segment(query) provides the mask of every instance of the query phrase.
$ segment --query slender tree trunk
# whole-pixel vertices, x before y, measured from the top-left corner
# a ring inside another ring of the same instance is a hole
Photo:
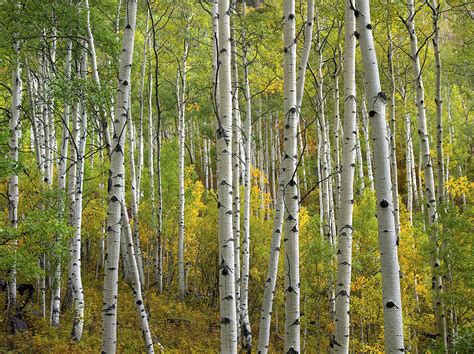
[[[440,12],[439,10],[440,6],[437,2],[437,0],[431,0],[431,5],[428,1],[428,3],[432,11],[433,27],[433,40],[432,38],[435,61],[436,85],[435,91],[436,93],[435,101],[436,105],[436,132],[437,130],[436,139],[437,160],[438,184],[437,188],[438,198],[438,203],[441,205],[444,201],[445,196],[444,195],[444,175],[443,142],[443,127],[442,118],[443,114],[442,107],[442,102],[441,87],[442,83],[440,50],[439,45],[439,24]]]
[[[131,205],[133,224],[133,237],[136,261],[140,277],[140,284],[144,283],[143,261],[140,243],[139,224],[139,212],[137,190],[137,186],[136,169],[134,152],[136,147],[135,142],[135,131],[131,113],[132,109],[131,100],[131,96],[129,96],[127,126],[128,126],[129,144],[130,179],[131,187],[130,193],[131,197]]]
[[[409,221],[409,223],[412,227],[413,223],[413,181],[416,180],[416,176],[412,176],[412,166],[411,155],[412,157],[411,148],[411,134],[410,115],[407,113],[405,113],[405,119],[406,141],[406,168],[407,190],[407,200],[406,205]]]
[[[58,187],[61,192],[66,192],[66,182],[68,150],[69,136],[69,123],[70,107],[69,102],[65,102],[63,115],[62,128],[62,139],[58,172]],[[54,327],[59,327],[60,304],[61,300],[61,266],[60,259],[56,258],[56,263],[57,261],[54,277],[52,293],[51,310],[51,325]],[[71,80],[72,43],[72,41],[68,40],[67,44],[65,76],[67,80]],[[64,202],[61,202],[61,214],[64,214],[65,210]]]
[[[356,17],[357,21],[357,28],[360,29],[359,38],[364,70],[364,79],[367,89],[369,116],[372,120],[372,139],[374,144],[375,181],[377,204],[377,212],[382,281],[382,296],[384,311],[384,327],[385,351],[404,351],[402,312],[399,272],[398,253],[393,213],[393,200],[390,179],[390,155],[385,117],[386,96],[381,89],[380,80],[370,18],[370,8],[368,0],[357,0],[356,5],[358,12]]]
[[[295,12],[295,0],[285,0],[283,4],[284,32],[283,40],[284,46],[284,150],[282,163],[283,167],[284,191],[284,205],[287,215],[285,222],[285,344],[285,352],[300,352],[300,288],[299,265],[299,224],[298,185],[296,173],[298,160],[297,143],[297,130],[299,117],[297,104],[296,87],[296,38],[295,27],[296,23]]]
[[[150,17],[152,24],[152,42],[155,61],[154,69],[155,103],[157,113],[156,144],[157,149],[156,154],[156,158],[157,180],[158,188],[157,229],[157,235],[155,247],[154,264],[154,274],[158,292],[161,294],[163,290],[163,242],[162,238],[163,228],[162,211],[163,201],[161,169],[161,109],[159,97],[159,57],[157,48],[158,44],[156,24],[151,7],[150,2],[147,0],[147,4]]]
[[[114,126],[110,169],[108,217],[107,224],[107,249],[104,282],[103,317],[102,342],[102,353],[113,353],[116,349],[116,331],[118,296],[118,269],[120,250],[120,232],[121,202],[123,198],[124,160],[124,153],[126,121],[128,117],[129,103],[130,77],[133,55],[134,38],[136,22],[137,0],[126,0],[127,15],[124,29],[122,49],[120,60]]]
[[[341,176],[340,212],[338,226],[337,272],[335,306],[335,329],[331,344],[331,350],[335,352],[349,353],[350,300],[352,256],[352,237],[353,229],[352,224],[354,197],[355,148],[356,144],[356,88],[355,73],[356,39],[354,35],[356,24],[353,5],[351,0],[345,0],[345,27],[344,62],[344,111],[343,148]]]
[[[131,280],[135,306],[138,317],[139,323],[145,342],[145,351],[148,353],[154,353],[154,348],[148,321],[148,315],[146,311],[142,294],[142,289],[143,285],[140,282],[138,267],[136,261],[137,258],[134,253],[134,244],[132,236],[132,232],[124,198],[121,204],[121,218],[123,219],[125,239],[128,249],[127,254],[129,258],[131,274]]]
[[[393,62],[393,45],[390,26],[389,25],[388,30],[389,47],[388,50],[388,60],[390,80],[390,127],[389,132],[391,153],[390,157],[391,165],[391,176],[393,200],[394,213],[395,231],[398,240],[400,236],[400,218],[398,194],[398,185],[396,143],[396,100],[395,102],[396,97],[395,76]]]
[[[72,241],[71,278],[71,286],[73,299],[74,315],[72,331],[71,335],[73,340],[78,341],[81,339],[83,333],[84,317],[84,298],[81,273],[81,246],[83,187],[84,175],[84,164],[87,133],[87,113],[85,101],[80,102],[81,111],[77,124],[80,131],[80,135],[77,148],[76,183],[74,209],[74,237]],[[81,79],[85,80],[87,72],[87,42],[83,41],[83,47],[80,73]]]
[[[374,182],[372,162],[372,155],[370,141],[368,113],[367,111],[366,102],[365,91],[362,98],[361,106],[362,104],[361,112],[362,120],[361,118],[362,126],[362,131],[364,136],[365,146],[366,157],[367,171],[368,178],[371,190],[374,190]]]
[[[428,217],[428,225],[431,226],[436,224],[438,216],[437,211],[437,203],[434,178],[432,161],[431,157],[425,104],[424,91],[417,39],[414,20],[415,13],[414,4],[414,0],[408,0],[408,19],[406,23],[410,36],[411,52],[411,56],[413,63],[413,71],[416,88],[416,100],[418,123],[418,132],[420,140],[420,153],[422,157],[419,164],[423,168],[425,184],[425,199]],[[447,350],[447,342],[446,321],[443,302],[442,298],[443,294],[443,285],[442,278],[439,272],[440,264],[437,230],[433,226],[430,231],[430,241],[432,248],[430,259],[432,274],[432,287],[434,291],[434,308],[436,324],[436,331],[444,350]]]
[[[185,262],[184,258],[185,244],[185,171],[185,115],[186,81],[187,61],[189,46],[188,40],[186,38],[184,45],[184,50],[182,62],[178,68],[177,92],[178,108],[178,121],[179,163],[179,206],[178,237],[178,277],[179,297],[182,302],[184,299],[186,290],[185,285]]]
[[[261,312],[259,330],[258,347],[257,352],[263,354],[268,353],[269,349],[271,320],[274,297],[277,278],[279,254],[280,254],[280,247],[283,223],[284,210],[283,199],[283,181],[280,177],[280,185],[278,186],[275,204],[275,213],[273,226],[273,230],[270,248],[270,254],[267,273],[267,276],[264,287],[263,303]]]
[[[239,98],[239,78],[237,56],[237,50],[235,32],[235,21],[231,18],[231,48],[232,52],[231,56],[232,72],[232,142],[233,146],[232,165],[232,175],[233,223],[232,227],[233,231],[234,251],[234,271],[236,299],[236,313],[238,324],[238,333],[241,325],[240,310],[240,304],[241,300],[240,291],[240,284],[241,280],[240,273],[240,234],[241,230],[240,205],[240,167],[243,154],[241,154],[241,130],[242,130],[240,113]],[[232,11],[236,11],[236,0],[231,0]],[[248,348],[247,335],[243,339],[245,348]]]
[[[9,142],[10,158],[16,165],[19,160],[19,142],[21,130],[20,122],[22,91],[22,81],[21,77],[22,67],[20,60],[20,44],[16,34],[14,37],[13,47],[14,53],[14,67],[12,77],[12,106],[9,121],[10,138]],[[8,211],[10,226],[15,229],[18,228],[19,179],[18,173],[15,169],[8,179]],[[9,273],[8,286],[8,312],[12,314],[16,306],[17,301],[16,282],[16,263],[14,263]],[[14,252],[16,252],[17,242],[14,245]]]
[[[219,66],[218,75],[220,104],[218,108],[217,151],[218,224],[219,246],[219,282],[221,305],[220,303],[221,325],[221,353],[237,353],[237,327],[234,268],[234,250],[232,225],[232,101],[230,23],[229,0],[218,1],[219,49]]]

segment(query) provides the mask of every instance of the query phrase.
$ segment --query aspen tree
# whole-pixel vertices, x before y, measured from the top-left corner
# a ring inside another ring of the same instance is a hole
[[[81,100],[79,103],[80,109],[79,119],[77,123],[79,130],[79,140],[77,146],[76,186],[74,196],[75,197],[73,214],[74,220],[74,237],[72,241],[71,278],[71,286],[73,299],[74,313],[72,332],[72,339],[76,341],[80,340],[82,336],[84,321],[84,298],[81,273],[81,249],[82,243],[81,239],[82,233],[82,213],[84,170],[84,166],[87,132],[87,111],[85,101]],[[82,80],[86,80],[87,70],[87,42],[83,40],[82,45],[83,47],[80,68],[80,76]]]
[[[416,90],[416,100],[418,124],[418,133],[420,141],[420,159],[419,166],[423,169],[425,186],[425,200],[428,218],[428,225],[431,227],[429,240],[432,247],[430,258],[430,263],[432,271],[432,287],[434,291],[434,308],[436,324],[436,330],[445,351],[447,347],[447,340],[446,321],[442,297],[443,293],[443,283],[442,278],[439,272],[440,265],[438,239],[437,231],[435,227],[438,217],[436,193],[432,161],[431,157],[425,103],[424,88],[419,55],[418,41],[416,33],[414,19],[415,15],[414,0],[408,0],[408,18],[405,23],[409,32],[410,38],[411,57],[413,65],[413,74]]]
[[[127,248],[127,253],[130,264],[131,276],[135,307],[137,314],[140,326],[145,342],[145,351],[148,353],[154,353],[154,348],[148,321],[148,315],[146,311],[142,294],[142,290],[143,284],[140,283],[139,273],[136,260],[137,258],[134,252],[134,244],[132,236],[132,231],[130,227],[130,221],[128,217],[128,213],[126,207],[125,200],[123,200],[121,204],[121,216],[124,226],[124,237]],[[162,346],[158,343],[160,347]]]
[[[393,211],[393,200],[390,179],[390,151],[388,141],[387,125],[385,119],[386,95],[381,89],[379,73],[372,31],[372,25],[370,19],[370,6],[368,0],[357,0],[356,5],[356,19],[364,71],[364,80],[366,84],[369,115],[371,121],[374,149],[375,187],[376,191],[378,227],[382,280],[382,297],[384,312],[384,338],[385,352],[404,351],[401,295],[400,290],[400,269],[398,261],[398,243],[396,238]]]
[[[335,304],[335,328],[331,343],[331,350],[335,352],[349,353],[350,301],[352,259],[352,238],[353,228],[352,224],[354,197],[355,150],[356,142],[356,92],[355,69],[356,45],[356,22],[352,0],[345,0],[344,9],[345,32],[344,51],[344,113],[341,176],[340,209],[338,228],[337,274]]]
[[[12,77],[12,104],[11,113],[9,119],[9,128],[10,132],[9,147],[10,159],[18,165],[19,157],[20,122],[22,91],[22,80],[21,76],[22,70],[22,65],[20,61],[20,43],[15,33],[13,43],[14,58],[13,62],[14,66]],[[18,228],[19,181],[18,172],[16,170],[9,176],[8,183],[8,214],[10,226],[15,229]],[[16,264],[14,263],[10,272],[8,282],[8,310],[11,314],[15,309],[17,301],[16,280]]]
[[[185,263],[184,259],[185,241],[185,188],[184,184],[185,172],[185,138],[186,134],[185,117],[186,82],[187,60],[189,48],[189,41],[186,37],[184,44],[184,50],[182,60],[178,65],[177,84],[178,121],[179,165],[179,209],[178,232],[178,278],[179,296],[180,300],[184,300],[186,290],[185,285]]]
[[[240,205],[240,183],[241,147],[242,131],[239,100],[239,78],[237,56],[237,49],[235,33],[235,20],[231,17],[231,41],[232,87],[232,141],[233,145],[232,166],[232,175],[233,221],[234,257],[234,271],[236,298],[236,314],[239,327],[241,325],[240,310],[240,284],[241,280],[240,273],[240,234],[241,230]],[[231,5],[232,11],[236,12],[236,1],[232,0]]]
[[[220,313],[221,319],[221,353],[237,353],[237,327],[234,268],[234,247],[232,227],[232,126],[231,46],[230,39],[230,13],[229,0],[218,1],[218,26],[219,30],[218,75],[219,88],[218,125],[216,133],[217,143],[217,182],[218,206],[219,265]]]
[[[122,193],[124,174],[124,154],[126,121],[128,117],[129,103],[130,77],[133,54],[134,38],[136,22],[137,0],[126,0],[126,14],[119,70],[116,105],[113,128],[112,151],[110,161],[110,180],[109,203],[108,207],[106,261],[104,280],[103,316],[102,339],[102,353],[115,353],[116,345],[116,337],[118,293],[118,269],[120,250],[120,225]]]
[[[130,175],[130,185],[131,205],[133,224],[133,237],[136,261],[140,277],[140,283],[143,284],[144,280],[143,261],[140,243],[139,224],[139,211],[137,191],[137,177],[135,159],[134,153],[136,148],[135,141],[135,131],[131,114],[131,96],[129,96],[129,105],[127,122],[129,141],[129,153]]]
[[[251,190],[252,158],[254,157],[252,153],[252,107],[249,77],[249,64],[247,60],[248,44],[246,40],[246,33],[243,31],[242,38],[244,78],[244,94],[246,102],[246,117],[244,131],[244,155],[245,160],[244,191],[244,204],[242,232],[243,236],[242,245],[242,264],[241,283],[240,306],[241,331],[244,339],[244,345],[247,349],[251,349],[252,340],[248,309],[248,292],[250,268],[250,244],[251,236],[250,232]],[[242,1],[242,13],[245,19],[246,13],[246,1]]]
[[[62,138],[59,161],[58,176],[58,187],[60,191],[66,192],[66,173],[68,153],[69,134],[70,106],[68,102],[65,102],[62,121]],[[54,276],[54,285],[52,290],[51,313],[51,324],[54,328],[59,326],[60,305],[61,297],[61,264],[58,258]],[[68,40],[67,44],[65,76],[67,80],[71,80],[72,43],[72,41]],[[63,202],[61,202],[61,213],[65,212],[65,206]]]
[[[367,169],[367,174],[371,190],[374,190],[374,181],[372,163],[372,155],[370,141],[368,113],[367,110],[365,93],[364,91],[361,103],[361,116],[362,130],[364,138],[365,144],[366,159]]]
[[[388,29],[389,48],[388,49],[388,60],[390,83],[390,122],[389,137],[391,153],[390,155],[391,167],[391,174],[392,188],[394,212],[395,230],[398,239],[400,236],[400,216],[398,196],[398,185],[396,143],[396,96],[395,77],[393,61],[393,43],[391,35],[391,30],[389,24]]]
[[[285,352],[300,352],[300,287],[299,264],[299,223],[298,186],[296,174],[298,160],[297,139],[298,113],[296,91],[296,35],[295,0],[284,0],[283,7],[284,31],[283,35],[284,47],[284,118],[284,149],[282,162],[283,170],[282,174],[284,182],[284,207],[286,211],[284,241],[285,247]]]

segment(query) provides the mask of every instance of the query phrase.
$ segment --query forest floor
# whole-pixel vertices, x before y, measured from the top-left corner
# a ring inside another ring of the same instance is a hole
[[[54,329],[50,325],[48,308],[46,318],[42,318],[40,309],[38,293],[34,294],[33,301],[26,305],[22,319],[28,324],[28,330],[12,335],[7,333],[5,311],[1,311],[0,318],[1,331],[0,338],[0,353],[96,353],[100,350],[101,342],[102,306],[102,288],[103,280],[101,275],[96,279],[94,272],[83,274],[85,305],[85,319],[83,336],[80,342],[73,342],[70,338],[72,322],[72,310],[61,311],[60,329]],[[151,289],[145,292],[145,299],[146,305],[150,312],[150,326],[156,350],[157,341],[162,344],[166,353],[197,352],[211,353],[219,348],[219,310],[208,306],[204,301],[190,298],[183,303],[173,296],[166,294],[158,295],[156,291]],[[144,346],[133,302],[132,289],[122,280],[119,289],[117,340],[117,352],[126,353],[132,353],[143,352]],[[2,295],[0,299],[0,307],[4,310],[6,297]],[[22,295],[19,299],[20,306],[24,303]]]

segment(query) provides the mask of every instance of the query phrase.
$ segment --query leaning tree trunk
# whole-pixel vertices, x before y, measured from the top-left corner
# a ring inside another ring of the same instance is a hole
[[[132,109],[131,100],[131,96],[129,96],[129,105],[127,122],[129,139],[129,152],[130,174],[130,178],[131,188],[130,192],[131,198],[131,205],[133,224],[133,238],[135,253],[140,279],[140,283],[144,285],[144,279],[143,260],[140,243],[139,224],[139,213],[136,170],[135,157],[134,153],[136,148],[135,141],[135,131],[131,113]]]
[[[107,228],[106,264],[104,272],[103,322],[102,335],[102,353],[114,353],[116,349],[116,338],[118,294],[118,270],[120,251],[120,232],[121,204],[123,197],[124,164],[125,124],[128,116],[129,104],[130,78],[133,55],[134,38],[136,22],[137,0],[126,0],[126,11],[127,15],[124,29],[122,49],[120,60],[115,115],[113,127],[114,132],[112,143],[112,149],[109,175],[110,181]]]
[[[229,0],[223,0],[218,2],[219,48],[219,66],[218,75],[219,89],[218,126],[216,134],[217,140],[217,169],[218,215],[219,257],[219,277],[221,328],[221,353],[237,353],[237,326],[234,269],[234,250],[232,226],[232,101],[230,23]]]
[[[284,208],[287,214],[285,221],[285,343],[285,352],[300,352],[300,288],[299,265],[299,197],[297,177],[296,173],[298,160],[297,141],[297,130],[299,117],[297,104],[296,87],[296,38],[295,27],[296,23],[295,12],[295,0],[285,0],[283,4],[284,26],[284,113],[284,136],[283,171],[282,176],[284,180]]]
[[[283,194],[283,186],[281,176],[278,188],[275,203],[275,213],[273,226],[273,230],[270,248],[270,256],[268,265],[267,276],[264,287],[263,303],[260,318],[258,345],[257,353],[267,354],[269,350],[270,332],[272,312],[276,284],[282,231],[284,213]]]
[[[335,352],[349,353],[350,303],[352,255],[352,237],[353,229],[352,225],[354,194],[353,188],[354,184],[356,136],[356,88],[355,73],[356,39],[354,35],[356,24],[353,5],[351,0],[345,0],[345,11],[344,73],[344,109],[343,150],[341,172],[340,210],[338,228],[337,272],[335,306],[335,329],[331,344],[331,350]]]
[[[400,269],[398,261],[398,251],[393,212],[393,202],[390,179],[390,154],[386,121],[385,119],[386,95],[381,89],[380,80],[370,18],[370,9],[369,0],[357,0],[356,5],[358,12],[356,17],[357,21],[357,26],[360,30],[359,39],[363,62],[364,74],[367,90],[368,106],[372,129],[372,138],[374,145],[375,185],[376,191],[379,243],[382,279],[382,297],[384,309],[384,328],[385,352],[404,351],[402,309],[400,286]]]
[[[19,48],[20,44],[15,34],[13,45],[14,53],[14,68],[12,78],[12,107],[9,120],[10,138],[9,142],[10,158],[17,165],[19,158],[20,119],[21,107],[22,87],[20,55]],[[19,182],[18,173],[15,169],[8,181],[8,211],[10,226],[15,229],[18,228],[18,222]],[[16,306],[17,299],[16,284],[16,264],[14,263],[10,271],[8,282],[8,310],[11,314]],[[14,246],[16,253],[17,242]]]
[[[145,345],[145,351],[148,353],[154,353],[154,348],[148,321],[148,315],[143,301],[142,290],[143,284],[140,283],[139,272],[136,260],[137,258],[134,253],[134,246],[128,213],[126,208],[125,199],[123,199],[121,205],[121,216],[124,226],[125,240],[128,250],[127,254],[129,259],[130,265],[132,289],[134,297],[135,308],[138,316],[140,328],[144,337]]]
[[[423,169],[425,180],[425,200],[428,217],[428,225],[434,227],[431,227],[429,240],[432,247],[430,256],[430,260],[432,275],[432,287],[434,291],[434,308],[436,324],[436,332],[442,343],[443,348],[447,349],[447,338],[446,323],[443,300],[443,285],[442,278],[439,272],[440,265],[438,239],[437,231],[434,226],[436,224],[438,216],[437,211],[437,203],[432,161],[431,157],[425,104],[424,89],[421,70],[417,37],[415,29],[414,17],[415,15],[414,0],[408,0],[408,19],[406,23],[410,35],[411,53],[411,57],[413,64],[413,71],[416,90],[416,100],[418,123],[418,133],[420,141],[420,155],[421,153],[420,165]]]

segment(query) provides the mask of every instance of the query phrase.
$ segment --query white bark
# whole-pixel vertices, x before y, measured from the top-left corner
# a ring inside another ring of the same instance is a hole
[[[236,299],[236,314],[239,327],[241,323],[240,312],[240,303],[241,299],[240,292],[240,284],[241,280],[240,273],[240,234],[241,230],[240,203],[240,171],[241,159],[244,158],[241,149],[241,128],[241,121],[239,101],[239,79],[235,30],[235,21],[231,20],[231,48],[232,52],[231,56],[232,72],[232,142],[233,146],[232,163],[232,173],[233,223],[232,227],[233,231],[234,247],[234,271]],[[244,338],[244,347],[248,347],[248,339],[246,335]],[[233,11],[235,11],[235,0],[231,4]]]
[[[110,180],[109,203],[108,207],[106,261],[104,281],[103,318],[102,341],[102,353],[115,353],[116,345],[116,333],[118,290],[118,269],[120,250],[120,232],[121,202],[123,198],[124,161],[125,125],[128,115],[129,105],[130,77],[133,54],[134,37],[136,22],[137,0],[126,0],[126,14],[122,50],[120,60],[117,93],[116,107],[115,111],[110,170]]]
[[[185,139],[186,133],[185,116],[186,104],[185,106],[186,92],[186,82],[187,60],[189,47],[189,43],[188,39],[185,39],[183,56],[182,61],[179,65],[178,69],[177,86],[178,120],[178,126],[179,162],[179,209],[178,232],[178,279],[179,297],[181,301],[184,300],[186,290],[185,283],[185,262],[184,258],[185,244],[185,169]]]
[[[437,0],[431,0],[431,4],[429,1],[428,3],[432,11],[433,29],[433,41],[432,39],[435,61],[436,85],[435,92],[436,114],[436,132],[437,130],[436,138],[437,160],[437,186],[438,200],[441,205],[444,201],[444,181],[445,183],[444,177],[445,169],[443,155],[443,129],[442,116],[443,118],[441,88],[442,83],[441,68],[441,63],[439,43],[440,43],[439,36],[439,27],[440,9]]]
[[[299,223],[298,186],[296,172],[298,159],[297,144],[297,128],[299,119],[296,92],[296,54],[295,27],[296,23],[295,12],[295,0],[285,0],[283,4],[284,34],[283,38],[284,43],[284,149],[282,162],[284,181],[284,207],[288,215],[285,220],[285,344],[285,352],[300,352],[300,288],[299,265]]]
[[[391,152],[390,156],[391,166],[391,176],[393,200],[394,214],[395,230],[397,238],[398,239],[400,235],[400,218],[398,194],[398,185],[396,143],[396,100],[395,102],[396,97],[395,76],[393,64],[393,45],[390,28],[389,26],[388,32],[389,44],[388,55],[390,82],[390,122],[389,137]]]
[[[58,187],[60,191],[65,192],[66,190],[66,181],[69,135],[69,125],[70,107],[69,102],[65,102],[62,123],[62,140],[59,160],[58,177]],[[51,324],[54,328],[59,326],[60,305],[61,297],[61,267],[60,260],[56,259],[57,263],[53,283],[51,307]],[[72,41],[67,41],[66,64],[65,74],[67,80],[71,80]],[[61,213],[64,213],[65,209],[65,205],[61,204]]]
[[[349,353],[350,320],[350,301],[352,258],[352,240],[353,228],[352,224],[354,197],[354,185],[356,134],[356,88],[355,73],[356,39],[355,35],[356,23],[351,0],[345,0],[345,31],[344,54],[344,107],[343,150],[341,170],[340,211],[338,222],[337,271],[335,305],[335,328],[333,337],[331,341],[331,350],[335,352]]]
[[[135,131],[131,114],[132,109],[131,100],[131,96],[129,96],[129,105],[127,122],[129,139],[129,145],[130,180],[131,186],[130,194],[131,196],[131,205],[133,224],[133,237],[135,253],[135,257],[137,258],[137,265],[140,277],[140,283],[144,284],[144,276],[142,255],[140,243],[139,224],[139,215],[137,189],[137,183],[135,159],[134,153],[135,151]]]
[[[237,353],[237,326],[234,269],[234,247],[232,227],[232,133],[231,129],[232,121],[232,101],[230,23],[229,0],[218,1],[219,49],[219,68],[218,73],[219,95],[217,139],[217,176],[218,210],[219,261],[219,277],[221,328],[221,353]]]
[[[414,4],[414,0],[408,0],[408,19],[406,23],[410,36],[411,57],[413,64],[413,72],[416,90],[416,100],[418,124],[418,133],[420,141],[420,167],[423,169],[425,186],[425,201],[427,210],[429,227],[436,224],[438,218],[436,193],[432,161],[430,151],[430,146],[427,123],[423,82],[418,49],[417,35],[416,35],[414,19],[415,13]],[[430,232],[429,239],[432,249],[430,256],[430,262],[432,273],[432,287],[434,291],[434,308],[436,324],[436,331],[444,348],[447,349],[447,340],[446,321],[442,297],[443,291],[443,285],[442,278],[438,270],[440,266],[439,252],[437,232],[433,226]]]
[[[132,285],[135,307],[137,314],[141,331],[143,335],[145,343],[145,351],[148,353],[154,353],[154,348],[148,321],[148,315],[146,311],[142,294],[142,288],[143,284],[140,283],[139,273],[136,261],[137,257],[134,253],[134,249],[131,229],[125,202],[124,199],[121,204],[121,218],[123,218],[125,238],[126,244],[128,249],[127,254],[129,257]]]
[[[240,310],[241,333],[242,333],[244,349],[251,351],[252,339],[248,308],[249,281],[250,269],[250,246],[251,236],[250,231],[251,197],[252,149],[252,113],[251,96],[249,78],[249,64],[247,61],[247,50],[248,50],[245,33],[243,33],[242,41],[243,45],[244,88],[244,94],[246,102],[246,117],[244,135],[245,140],[244,151],[245,156],[244,197],[243,226],[242,257],[241,290],[239,302]],[[243,16],[246,16],[246,1],[243,1]],[[233,146],[237,146],[240,142],[236,142]]]
[[[263,354],[268,353],[269,349],[270,334],[272,311],[277,277],[280,248],[284,214],[283,193],[283,181],[280,174],[280,184],[278,187],[275,203],[275,213],[273,226],[273,230],[270,248],[270,254],[267,273],[267,277],[265,282],[262,308],[260,318],[258,345],[257,352]]]
[[[20,44],[17,38],[14,38],[13,46],[14,54],[14,67],[12,77],[12,106],[9,121],[9,125],[10,135],[9,144],[10,158],[16,165],[19,160],[20,117],[21,110],[22,88],[22,80],[21,78],[22,66],[20,62]],[[18,228],[18,220],[19,184],[18,172],[14,171],[10,176],[8,180],[8,213],[10,226],[15,229]],[[11,268],[8,281],[8,310],[12,312],[15,309],[17,300],[16,291],[16,263]]]
[[[87,114],[85,101],[81,101],[80,104],[81,109],[77,125],[80,131],[79,141],[77,141],[76,185],[74,195],[75,199],[74,204],[73,218],[74,222],[74,237],[72,241],[71,278],[71,286],[73,299],[74,315],[72,331],[72,340],[79,341],[82,336],[84,321],[84,298],[81,273],[81,248],[82,214],[83,191],[84,171],[84,164],[87,133]],[[80,73],[81,79],[85,80],[87,72],[87,44],[85,41],[82,43],[83,47]]]
[[[409,221],[409,223],[412,227],[413,223],[413,181],[416,181],[416,176],[412,176],[412,166],[411,155],[412,157],[411,148],[411,131],[410,116],[407,112],[405,115],[406,145],[406,168],[407,190],[407,198],[406,205]]]
[[[361,107],[361,112],[362,120],[361,118],[362,126],[362,131],[364,136],[366,157],[367,171],[368,178],[371,190],[374,190],[374,182],[372,162],[372,155],[370,141],[368,113],[367,111],[365,91],[362,98]]]
[[[366,83],[369,114],[372,128],[372,140],[374,144],[375,184],[376,190],[379,243],[382,279],[382,298],[384,310],[384,344],[386,352],[404,351],[402,313],[399,273],[400,269],[398,261],[398,250],[393,213],[393,204],[390,177],[390,155],[385,117],[386,96],[381,90],[379,73],[370,19],[370,8],[368,0],[358,0],[355,5],[359,13],[356,17],[364,70],[364,79]]]

